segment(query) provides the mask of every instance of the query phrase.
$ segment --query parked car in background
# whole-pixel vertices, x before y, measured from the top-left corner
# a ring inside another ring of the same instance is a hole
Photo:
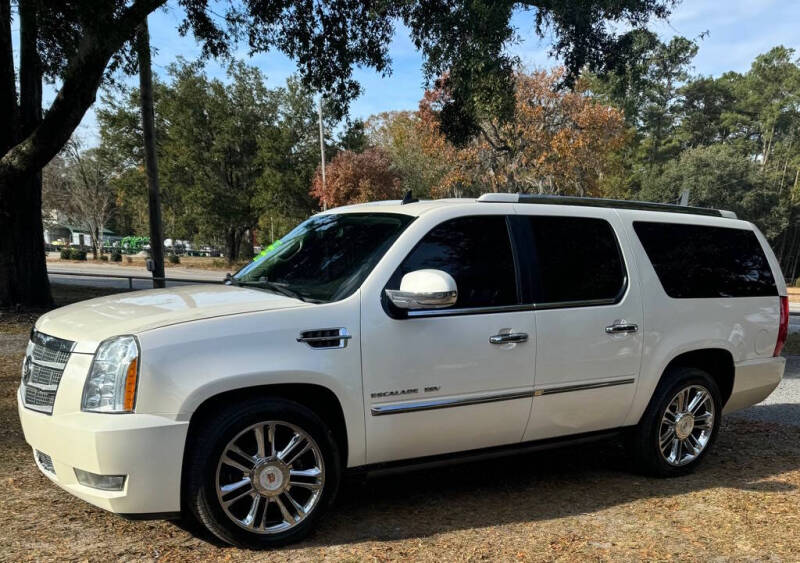
[[[276,546],[305,537],[334,499],[343,472],[493,455],[618,434],[625,436],[640,470],[663,477],[688,474],[709,454],[723,414],[761,401],[779,384],[785,367],[781,352],[789,323],[786,288],[773,252],[757,228],[725,211],[639,203],[490,193],[478,199],[384,202],[343,207],[315,215],[281,239],[281,244],[240,270],[225,286],[186,286],[103,297],[53,311],[38,319],[26,354],[18,399],[22,427],[40,470],[63,489],[97,506],[133,518],[182,515],[194,518],[225,542],[246,547]]]

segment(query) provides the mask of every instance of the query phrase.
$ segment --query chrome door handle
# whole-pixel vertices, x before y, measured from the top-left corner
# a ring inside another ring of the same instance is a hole
[[[528,339],[528,333],[504,333],[500,334],[494,335],[489,338],[489,343],[494,344],[519,343],[526,342]]]
[[[608,334],[621,334],[634,333],[638,331],[638,325],[633,323],[629,323],[623,320],[617,320],[611,325],[605,327],[605,332]]]

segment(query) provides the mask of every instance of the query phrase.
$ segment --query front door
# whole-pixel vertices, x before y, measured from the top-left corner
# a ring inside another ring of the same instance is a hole
[[[386,284],[387,288],[398,289],[402,276],[408,272],[429,268],[445,271],[455,278],[459,293],[457,302],[449,309],[404,312],[395,309],[386,301],[362,297],[362,357],[368,464],[520,442],[529,416],[533,392],[533,372],[536,345],[534,315],[530,308],[520,304],[517,269],[509,238],[507,220],[504,214],[456,218],[433,225],[403,261]],[[517,334],[515,343],[502,335]]]
[[[522,244],[532,262],[532,286],[536,310],[537,348],[535,388],[531,419],[525,434],[525,441],[601,430],[622,426],[630,408],[639,374],[642,351],[642,307],[638,282],[630,280],[634,260],[627,260],[617,236],[620,227],[617,215],[606,210],[583,210],[580,217],[571,209],[563,215],[533,215],[516,219],[527,224],[528,244]]]

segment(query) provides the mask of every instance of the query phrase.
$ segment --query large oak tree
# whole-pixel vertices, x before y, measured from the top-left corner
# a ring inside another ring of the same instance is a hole
[[[309,87],[338,102],[341,110],[360,92],[351,70],[358,64],[388,73],[390,62],[388,48],[397,20],[404,21],[425,58],[425,71],[429,77],[442,76],[447,69],[452,101],[443,111],[442,124],[449,136],[459,141],[474,133],[479,114],[510,115],[514,106],[510,79],[514,61],[504,48],[517,37],[509,18],[517,7],[534,11],[534,31],[543,37],[549,29],[554,37],[553,51],[565,60],[567,85],[584,66],[602,71],[619,66],[626,54],[628,33],[615,33],[621,27],[642,27],[651,16],[665,17],[675,0],[532,0],[528,2],[476,0],[389,1],[335,0],[251,0],[210,5],[209,0],[177,0],[186,17],[178,31],[194,33],[207,56],[225,55],[233,42],[244,39],[252,52],[278,49],[297,61],[300,73]],[[93,102],[103,79],[116,69],[135,72],[132,40],[139,25],[167,0],[76,0],[57,2],[38,0],[0,0],[0,144],[0,304],[47,305],[51,300],[45,266],[41,219],[41,168],[61,150]],[[41,111],[42,77],[55,80],[61,88],[48,109]],[[14,67],[11,18],[19,19],[19,70]]]

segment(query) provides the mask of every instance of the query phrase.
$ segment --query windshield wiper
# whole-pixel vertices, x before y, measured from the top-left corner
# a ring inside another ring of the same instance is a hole
[[[311,301],[299,293],[286,287],[283,285],[277,283],[264,280],[242,281],[231,278],[231,282],[239,286],[255,287],[259,287],[288,297],[297,299],[305,302],[309,302]]]

